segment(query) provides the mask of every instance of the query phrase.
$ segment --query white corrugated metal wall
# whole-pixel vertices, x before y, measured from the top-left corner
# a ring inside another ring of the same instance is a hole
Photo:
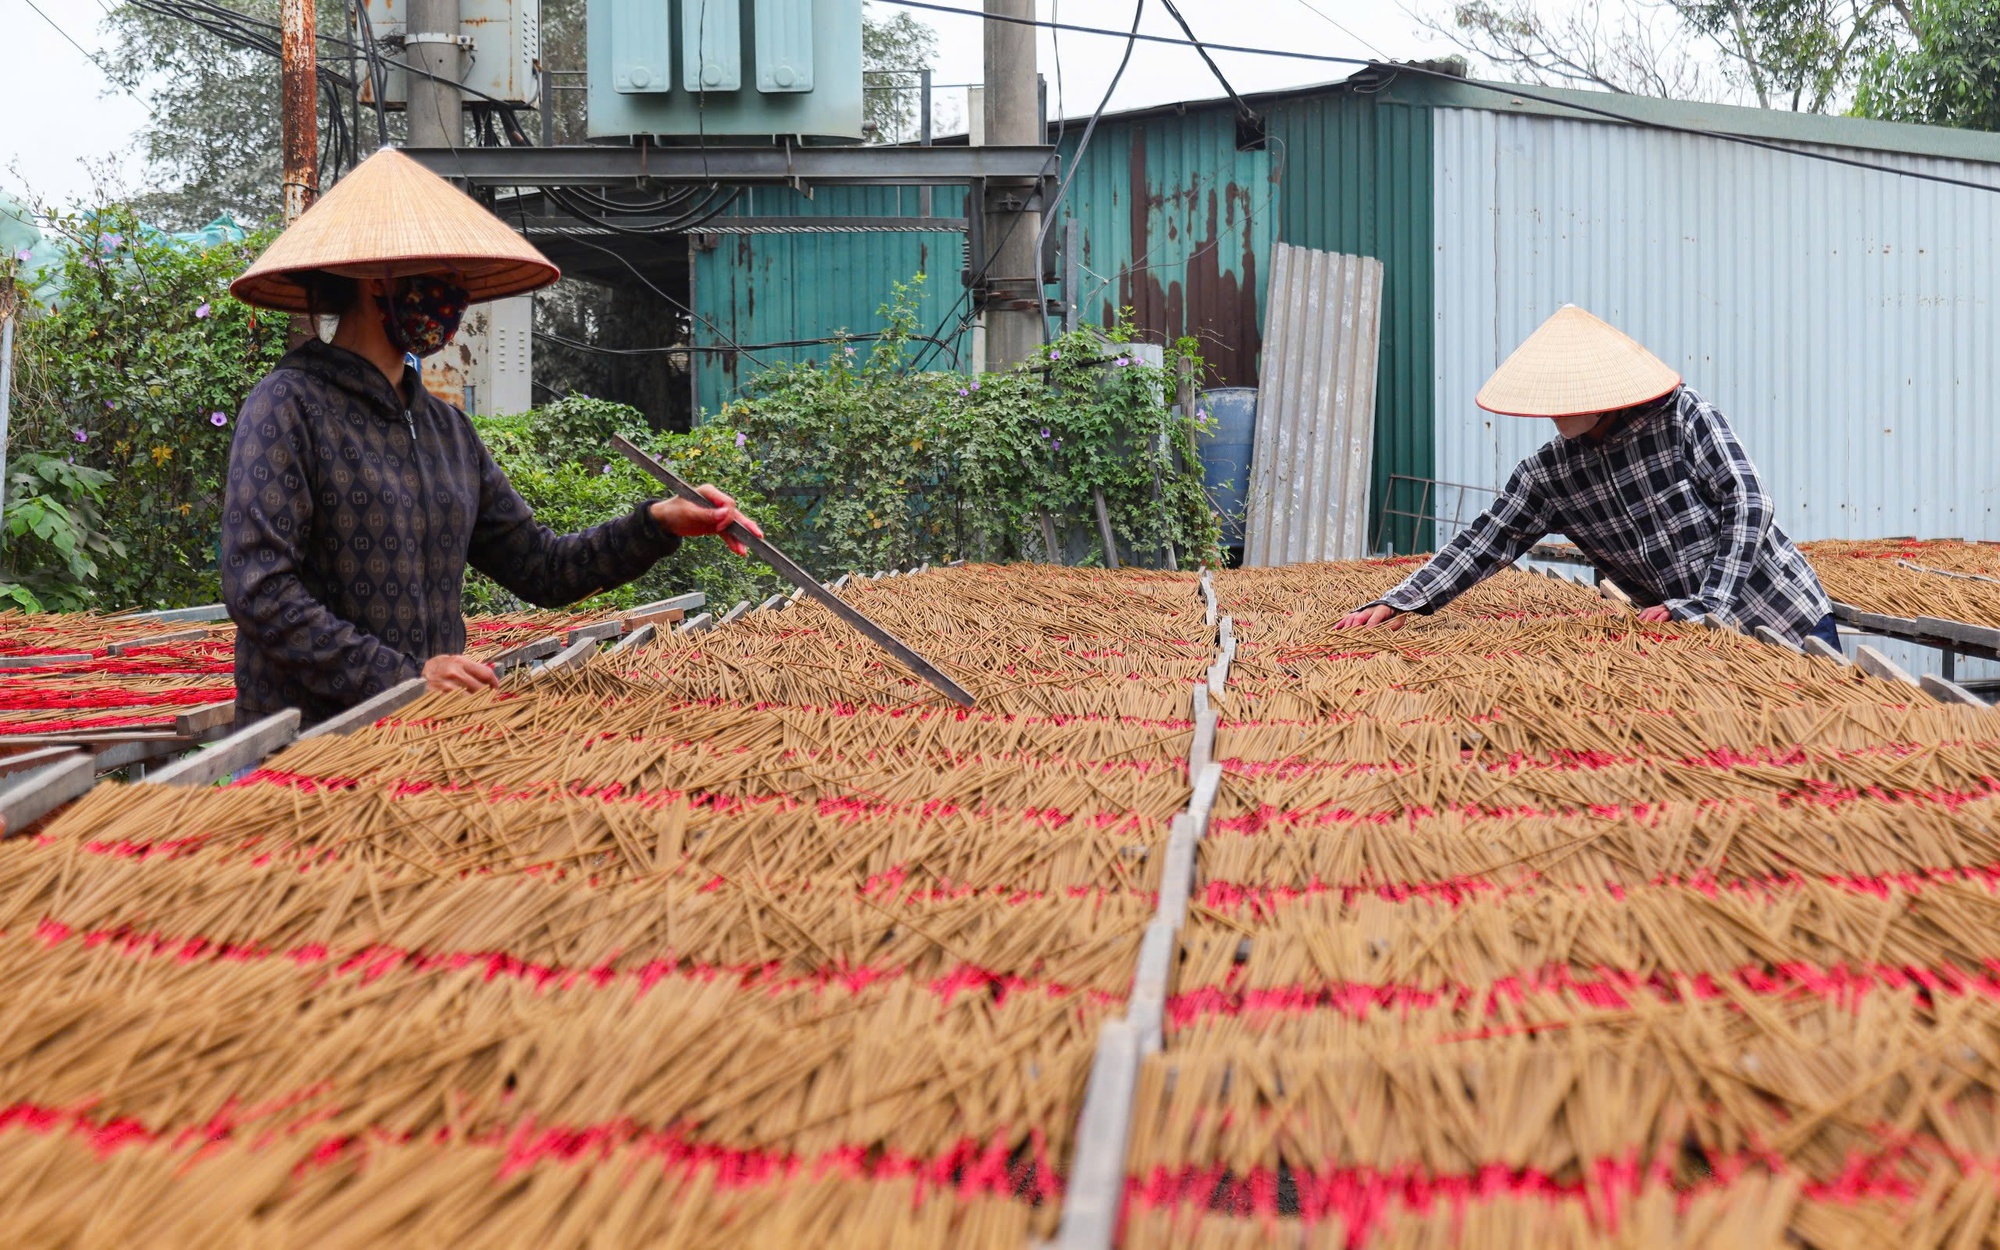
[[[1547,421],[1492,416],[1473,405],[1472,394],[1504,357],[1561,303],[1576,302],[1643,341],[1729,416],[1777,502],[1779,522],[1797,539],[1910,535],[2000,539],[2000,335],[2000,194],[1853,168],[1726,141],[1603,123],[1442,107],[1435,115],[1436,477],[1491,487],[1554,431]],[[1846,157],[2000,186],[2000,166],[1828,147]]]

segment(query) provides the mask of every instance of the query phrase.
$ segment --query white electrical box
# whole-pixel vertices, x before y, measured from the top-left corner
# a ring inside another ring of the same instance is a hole
[[[498,101],[523,106],[537,105],[540,91],[540,0],[460,0],[460,37],[464,47],[464,104],[469,105]],[[385,106],[398,110],[408,104],[405,40],[410,33],[408,18],[411,0],[363,0],[362,8],[368,20],[367,28],[353,30],[357,45],[371,32],[384,76],[383,93]],[[366,82],[369,68],[364,64],[356,67]],[[363,101],[372,103],[372,97],[364,88]]]
[[[532,408],[532,296],[519,296],[470,306],[452,343],[423,361],[422,377],[426,391],[472,415],[513,414]]]

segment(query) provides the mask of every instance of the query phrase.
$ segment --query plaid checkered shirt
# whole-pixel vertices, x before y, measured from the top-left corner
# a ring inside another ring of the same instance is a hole
[[[1751,462],[1722,413],[1685,385],[1661,400],[1630,411],[1623,424],[1602,440],[1556,437],[1519,465],[1493,505],[1378,602],[1406,612],[1429,614],[1518,558],[1545,535],[1559,531],[1641,607],[1665,604],[1675,619],[1697,619],[1710,612],[1745,629],[1763,625],[1796,642],[1832,609],[1814,571],[1773,518],[1773,506]]]

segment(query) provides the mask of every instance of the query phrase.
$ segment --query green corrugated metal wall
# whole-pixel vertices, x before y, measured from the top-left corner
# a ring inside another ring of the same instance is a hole
[[[692,238],[692,301],[700,316],[693,324],[693,341],[699,349],[694,365],[696,416],[714,413],[765,365],[825,358],[838,348],[830,345],[765,349],[754,345],[822,338],[839,333],[871,334],[882,326],[878,309],[892,298],[894,284],[925,273],[918,314],[926,334],[938,325],[962,291],[963,238],[959,233],[927,231],[811,234],[695,234]],[[729,215],[798,216],[839,215],[917,216],[920,206],[918,188],[820,188],[811,200],[792,191],[763,189],[745,194]],[[934,196],[933,215],[954,216],[962,211],[962,192],[940,187]],[[968,334],[935,355],[936,367],[952,368],[953,354],[969,351]],[[727,349],[729,342],[750,346],[749,356]]]
[[[1390,474],[1434,478],[1434,264],[1432,110],[1427,105],[1389,102],[1365,95],[1333,94],[1292,100],[1270,107],[1268,131],[1284,162],[1279,238],[1292,245],[1376,257],[1385,263],[1370,536],[1393,537],[1397,551],[1429,550],[1434,538],[1430,524],[1413,531],[1410,518],[1390,518],[1396,525],[1381,525]],[[1393,508],[1417,511],[1416,492],[1401,485]]]
[[[1105,323],[1129,306],[1142,337],[1154,342],[1194,334],[1219,384],[1256,385],[1271,241],[1379,257],[1386,267],[1370,537],[1377,533],[1391,475],[1433,478],[1433,155],[1430,105],[1416,92],[1393,99],[1334,90],[1258,102],[1268,121],[1269,150],[1237,152],[1232,110],[1208,104],[1101,122],[1063,209],[1080,223],[1084,320]],[[961,235],[880,233],[809,235],[721,235],[718,247],[693,255],[694,294],[697,344],[764,343],[874,330],[892,283],[927,271],[922,317],[934,327],[960,296]],[[915,188],[821,189],[812,201],[785,190],[746,196],[735,213],[915,215]],[[755,363],[721,351],[696,358],[697,403],[711,413],[757,370]],[[1403,520],[1379,531],[1401,550],[1429,548],[1432,527]],[[756,350],[758,360],[824,358],[827,348]],[[1060,140],[1067,169],[1082,125],[1078,120]],[[957,197],[939,189],[934,213],[957,215]],[[1400,487],[1394,507],[1416,510],[1416,491]]]
[[[1233,115],[1225,109],[1201,108],[1180,114],[1101,122],[1065,199],[1064,215],[1079,222],[1083,321],[1108,325],[1127,307],[1144,340],[1163,343],[1185,335],[1196,337],[1216,385],[1256,385],[1261,310],[1271,244],[1276,228],[1276,193],[1270,152],[1235,150]],[[1064,169],[1070,168],[1084,122],[1072,121],[1060,143]]]

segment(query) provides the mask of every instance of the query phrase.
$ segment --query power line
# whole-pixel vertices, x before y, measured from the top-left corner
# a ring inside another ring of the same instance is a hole
[[[109,68],[97,56],[71,36],[33,0],[22,1],[67,42],[103,73],[108,81],[139,103],[158,121],[158,115],[149,102],[140,97],[119,81]]]
[[[1300,5],[1373,52],[1379,57],[1386,60],[1387,56],[1380,48],[1350,28],[1339,22],[1308,0],[1296,0]]]
[[[1640,128],[1711,139],[1873,172],[1987,192],[2000,192],[2000,186],[1924,171],[1899,168],[1724,131],[1636,117],[1614,110],[1538,94],[1531,88],[1486,82],[1413,64],[1240,45],[1205,42],[1208,50],[1374,69],[1391,77],[1402,74],[1439,80],[1513,99],[1527,100]],[[881,0],[885,3],[993,21],[1048,27],[1052,22],[975,12],[926,0]],[[1199,42],[1163,35],[1133,34],[1119,30],[1064,23],[1061,30],[1192,48]]]

